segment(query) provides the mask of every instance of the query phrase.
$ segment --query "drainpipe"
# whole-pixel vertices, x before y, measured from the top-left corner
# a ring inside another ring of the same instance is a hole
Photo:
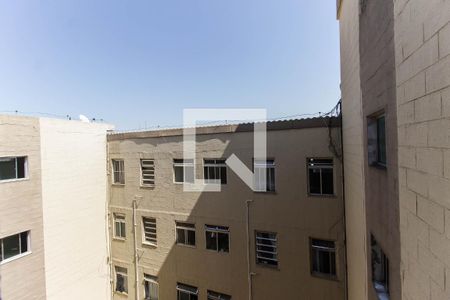
[[[250,253],[250,228],[249,224],[250,214],[250,203],[254,201],[252,200],[246,200],[246,225],[247,245],[247,258],[248,278],[248,292],[249,290],[248,296],[248,300],[252,300],[252,276],[256,275],[256,273],[252,272],[251,273]]]
[[[134,251],[135,271],[135,300],[139,300],[139,281],[138,274],[139,276],[138,265],[138,259],[137,238],[137,216],[136,218],[137,201],[133,199],[133,224],[134,228],[133,232],[134,236]]]
[[[114,282],[113,278],[114,276],[114,272],[112,260],[113,256],[112,251],[112,235],[109,233],[112,233],[114,229],[113,228],[114,225],[112,215],[110,211],[109,207],[112,201],[111,185],[109,181],[111,177],[110,168],[109,161],[110,163],[109,150],[109,145],[106,140],[106,166],[107,182],[106,180],[107,188],[107,198],[108,200],[106,204],[107,232],[106,232],[108,240],[108,250],[109,256],[108,260],[109,268],[109,278],[111,299],[114,299]]]
[[[344,142],[343,133],[344,135],[343,128],[343,116],[342,99],[339,100],[340,112],[340,124],[341,146],[341,165],[342,187],[342,194],[343,210],[344,244],[345,249],[344,254],[345,276],[345,287],[344,291],[346,300],[348,299],[348,261],[347,244],[346,217],[346,203],[345,198],[346,200],[345,187],[345,179],[344,156]]]

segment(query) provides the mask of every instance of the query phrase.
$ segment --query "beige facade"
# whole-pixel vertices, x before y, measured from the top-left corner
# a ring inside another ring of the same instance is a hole
[[[366,227],[365,183],[364,172],[365,168],[364,159],[364,150],[361,87],[360,79],[359,30],[358,22],[359,14],[359,1],[346,0],[342,2],[338,1],[339,12],[341,51],[341,82],[342,104],[342,115],[343,155],[345,198],[346,234],[348,285],[348,299],[356,300],[367,299],[368,295],[368,268],[367,264],[368,250],[367,245],[368,241]]]
[[[304,120],[268,123],[267,144],[267,157],[275,161],[275,192],[252,192],[232,170],[227,167],[227,183],[222,185],[222,192],[183,192],[183,186],[174,182],[174,159],[183,158],[182,130],[169,130],[114,134],[108,136],[109,160],[124,160],[124,184],[111,183],[110,200],[110,232],[112,236],[112,265],[120,272],[127,271],[127,292],[113,291],[115,299],[144,299],[144,274],[151,275],[159,284],[159,299],[177,299],[177,282],[198,288],[198,299],[206,299],[208,290],[230,295],[234,299],[345,299],[345,257],[341,169],[340,160],[330,151],[329,129],[333,140],[339,149],[339,128],[328,128],[326,119]],[[196,177],[203,178],[203,159],[228,158],[233,152],[251,169],[253,154],[253,126],[238,125],[203,128],[197,129],[196,157]],[[331,158],[333,162],[334,196],[313,196],[308,194],[307,158]],[[330,278],[311,274],[311,239],[321,239],[335,242],[336,258],[336,277]],[[276,233],[278,267],[257,264],[255,254],[255,231]],[[219,252],[206,249],[205,225],[216,225],[229,227],[229,252]],[[195,246],[177,245],[176,221],[195,224]],[[153,187],[141,187],[141,159],[154,159],[155,182]],[[156,222],[156,245],[146,245],[142,217],[154,218]],[[125,234],[117,234],[115,220],[118,215],[125,218]],[[249,298],[249,271],[251,274],[252,298]],[[117,288],[117,277],[114,276],[113,290]],[[133,218],[133,204],[136,200],[135,220]],[[134,220],[136,224],[136,253],[134,233]],[[110,181],[114,175],[110,167]],[[140,295],[136,298],[136,288]]]
[[[450,298],[450,167],[450,9],[450,1],[395,1],[394,10],[395,14],[396,66],[399,151],[399,175],[401,235],[401,256],[403,279],[403,299],[414,300],[433,300]]]
[[[41,184],[41,152],[39,119],[11,116],[0,116],[0,157],[27,157],[28,171],[24,179],[0,181],[0,239],[24,232],[30,232],[30,249],[17,257],[0,261],[0,297],[5,300],[20,299],[46,299],[44,264],[44,245]]]
[[[0,163],[3,167],[0,171],[0,247],[2,258],[0,264],[0,299],[5,300],[36,299],[111,299],[109,280],[107,218],[106,132],[112,126],[73,121],[15,116],[0,116]],[[17,161],[16,170],[20,169],[19,165],[25,161],[25,174],[6,174],[5,160],[10,160],[16,157],[22,158]],[[15,235],[23,233],[24,240],[19,243],[15,241]],[[19,178],[4,180],[9,175]]]
[[[389,299],[450,299],[448,282],[450,250],[447,228],[450,191],[450,181],[446,171],[450,162],[447,158],[450,123],[446,109],[450,79],[449,49],[450,33],[450,1],[395,0],[365,1],[338,0],[338,15],[341,31],[341,55],[345,188],[347,242],[348,256],[368,263],[356,267],[350,258],[348,263],[349,289],[349,299],[376,299],[377,283],[372,281],[380,274],[374,274],[372,246],[374,240],[389,260],[388,277],[388,287]],[[383,115],[386,138],[386,160],[383,166],[374,167],[370,164],[371,154],[371,122]],[[355,215],[348,210],[364,206],[363,214]],[[356,240],[360,246],[363,239],[364,243],[359,250],[353,247]],[[364,227],[366,232],[358,232],[352,227]],[[358,125],[357,129],[348,124]]]

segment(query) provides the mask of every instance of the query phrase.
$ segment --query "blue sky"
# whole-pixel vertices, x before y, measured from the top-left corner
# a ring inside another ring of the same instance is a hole
[[[103,119],[121,129],[135,129],[145,126],[182,124],[182,108],[267,108],[270,118],[330,110],[339,99],[339,48],[338,25],[335,16],[335,0],[166,0],[118,1],[82,0],[70,1],[0,1],[0,111],[42,112],[76,117],[80,114]]]

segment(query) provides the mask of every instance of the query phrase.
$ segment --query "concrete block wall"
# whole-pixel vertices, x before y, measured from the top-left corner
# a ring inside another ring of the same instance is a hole
[[[399,184],[402,286],[403,300],[441,300],[450,298],[450,111],[450,0],[396,0],[394,4],[395,17],[396,71],[397,84]]]

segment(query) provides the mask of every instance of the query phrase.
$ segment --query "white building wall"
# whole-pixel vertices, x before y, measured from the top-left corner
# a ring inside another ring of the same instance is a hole
[[[43,213],[45,256],[45,275],[47,290],[47,299],[51,300],[70,299],[82,299],[89,300],[110,299],[108,256],[107,219],[107,183],[106,160],[106,132],[109,125],[40,118],[41,144],[42,184]]]

